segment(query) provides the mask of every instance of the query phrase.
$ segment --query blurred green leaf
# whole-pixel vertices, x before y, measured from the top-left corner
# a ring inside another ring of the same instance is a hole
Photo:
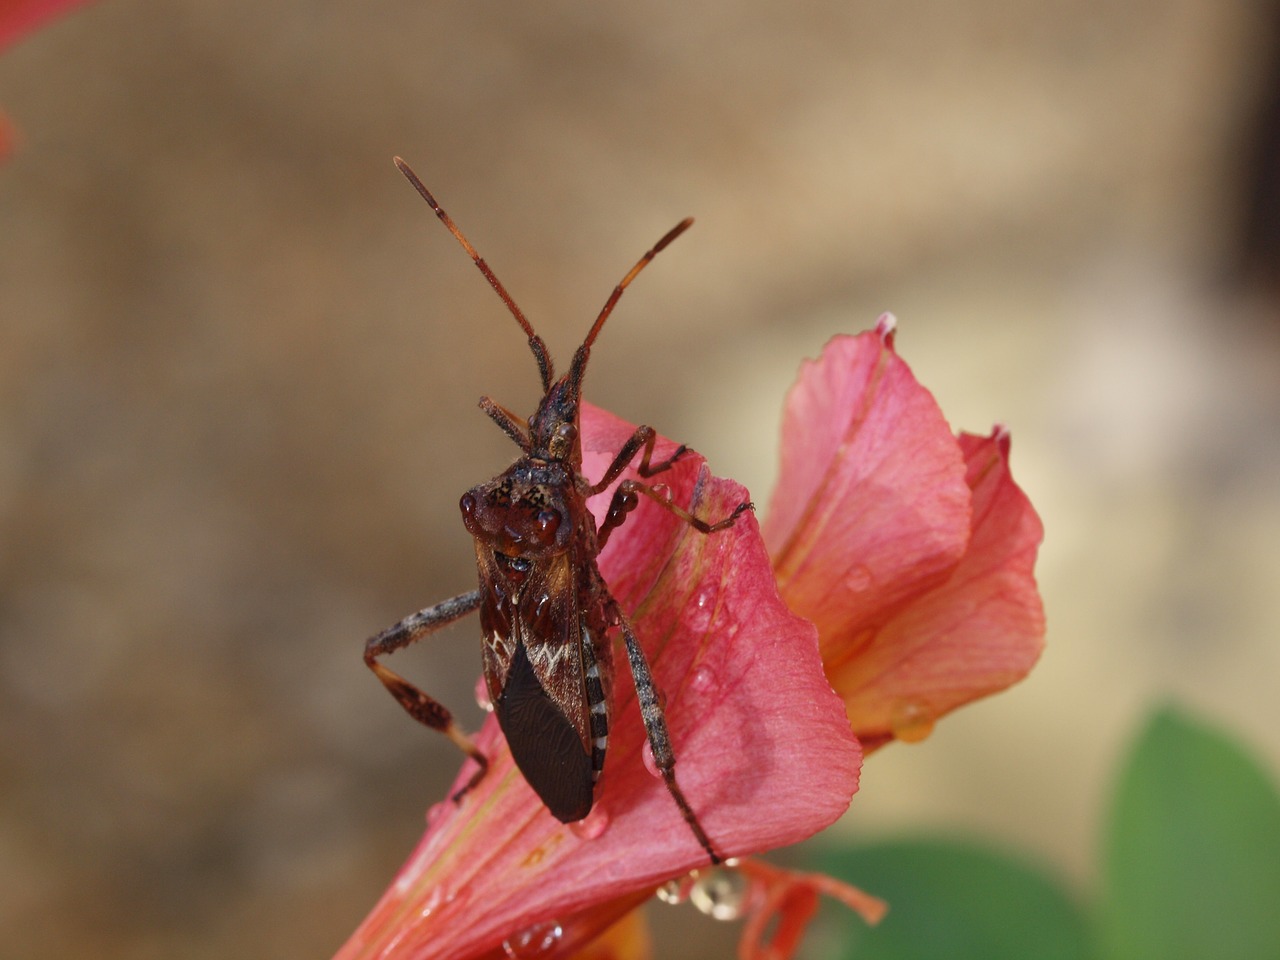
[[[1232,739],[1170,708],[1156,712],[1138,741],[1116,788],[1106,839],[1100,925],[1104,956],[1113,960],[1260,960],[1280,957],[1280,798],[1264,772]]]
[[[833,849],[823,852],[818,867],[890,902],[890,912],[877,928],[869,928],[847,914],[842,916],[838,956],[868,960],[1080,960],[1090,957],[1087,921],[1057,882],[1039,869],[972,844],[943,841],[906,840]]]

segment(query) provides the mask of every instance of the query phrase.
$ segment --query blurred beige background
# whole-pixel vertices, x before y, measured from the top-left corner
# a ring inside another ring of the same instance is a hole
[[[359,662],[364,636],[474,581],[457,495],[506,464],[514,448],[474,407],[481,392],[523,412],[537,399],[534,364],[504,307],[389,161],[403,154],[468,233],[563,360],[622,273],[665,229],[689,213],[699,221],[628,293],[592,359],[590,399],[693,445],[767,501],[782,397],[799,363],[835,332],[864,330],[886,308],[899,315],[899,348],[959,428],[1012,427],[1014,472],[1039,506],[1049,534],[1039,564],[1050,623],[1048,652],[1026,684],[947,720],[928,742],[876,755],[840,832],[865,837],[905,830],[958,830],[1025,851],[1088,887],[1109,772],[1146,709],[1170,695],[1235,728],[1280,769],[1277,544],[1280,540],[1279,311],[1266,286],[1268,247],[1244,249],[1250,142],[1272,89],[1276,30],[1263,5],[1202,0],[1116,3],[500,4],[100,1],[0,55],[0,102],[22,137],[0,176],[0,953],[19,958],[326,957],[367,911],[413,843],[459,761],[452,746],[409,723]],[[479,660],[473,624],[398,662],[451,705],[469,708]],[[683,936],[666,955],[701,955]]]

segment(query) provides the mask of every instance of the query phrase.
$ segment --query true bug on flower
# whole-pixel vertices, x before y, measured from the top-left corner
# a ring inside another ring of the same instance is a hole
[[[619,482],[599,529],[587,507],[587,499],[609,488],[639,453],[638,475],[646,479],[667,470],[687,451],[682,445],[666,460],[652,462],[657,433],[649,426],[639,426],[595,484],[581,474],[580,405],[583,378],[592,345],[627,286],[654,257],[694,222],[687,218],[662,237],[617,284],[574,356],[568,372],[556,379],[548,349],[496,276],[404,160],[394,159],[397,166],[467,252],[523,330],[539,370],[544,396],[526,425],[486,395],[479,406],[524,452],[505,472],[465,493],[460,502],[463,521],[475,542],[480,587],[415,613],[367,641],[363,660],[412,717],[445,734],[479,765],[476,773],[453,799],[457,801],[485,775],[489,762],[443,706],[377,660],[479,608],[481,621],[483,671],[487,692],[517,767],[551,813],[565,824],[585,818],[593,806],[595,785],[602,772],[608,740],[613,628],[622,635],[653,760],[681,814],[714,864],[722,859],[675,780],[675,760],[659,696],[645,656],[627,616],[610,593],[595,560],[607,541],[644,495],[705,535],[726,529],[752,504],[744,501],[722,520],[710,523],[692,515],[656,488],[630,478]]]

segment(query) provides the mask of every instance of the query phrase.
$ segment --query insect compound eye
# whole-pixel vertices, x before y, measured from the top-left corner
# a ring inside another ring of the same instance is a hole
[[[459,505],[462,515],[464,524],[470,533],[475,534],[477,527],[476,520],[477,500],[473,493],[469,492],[463,495],[460,500]]]

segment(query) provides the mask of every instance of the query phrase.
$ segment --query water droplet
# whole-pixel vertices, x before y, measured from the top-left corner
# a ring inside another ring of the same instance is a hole
[[[668,881],[657,889],[656,894],[659,899],[665,903],[673,905],[684,903],[689,897],[691,888],[696,881],[698,873],[694,871],[686,876]]]
[[[487,684],[483,676],[478,682],[475,689],[475,698],[479,707],[486,712],[493,713],[494,707],[488,689]]]
[[[596,804],[586,818],[569,824],[570,831],[576,836],[584,840],[595,840],[608,829],[610,818],[607,808],[601,804]]]
[[[935,724],[935,717],[921,704],[909,701],[903,701],[895,705],[891,712],[890,725],[894,736],[904,742],[913,743],[925,740],[933,731]]]
[[[704,696],[713,694],[719,689],[719,682],[715,672],[712,668],[704,664],[696,668],[690,680],[690,688],[698,694]]]
[[[426,824],[429,829],[436,824],[447,812],[454,805],[449,801],[442,801],[434,804],[426,811]]]
[[[874,579],[870,568],[864,564],[856,564],[847,570],[843,587],[846,591],[863,593],[872,587]]]
[[[425,900],[419,908],[420,918],[425,919],[431,915],[445,900],[444,890],[439,885],[431,889]]]
[[[877,321],[876,328],[877,333],[883,341],[891,341],[893,337],[897,323],[896,316],[890,312],[886,312],[881,314]]]
[[[750,885],[741,871],[717,867],[703,873],[693,885],[689,895],[690,901],[700,912],[717,920],[736,920],[743,914]]]
[[[563,930],[559,922],[553,920],[537,924],[504,941],[502,947],[506,955],[513,960],[526,960],[543,956],[553,951],[563,936]]]
[[[695,633],[706,633],[711,627],[712,621],[717,612],[718,603],[716,590],[711,587],[704,587],[698,593],[691,604],[684,609],[682,616],[682,623],[689,630]]]
[[[655,761],[650,743],[646,740],[642,749],[642,759],[645,766],[648,771],[652,776],[660,778],[662,774]]]

